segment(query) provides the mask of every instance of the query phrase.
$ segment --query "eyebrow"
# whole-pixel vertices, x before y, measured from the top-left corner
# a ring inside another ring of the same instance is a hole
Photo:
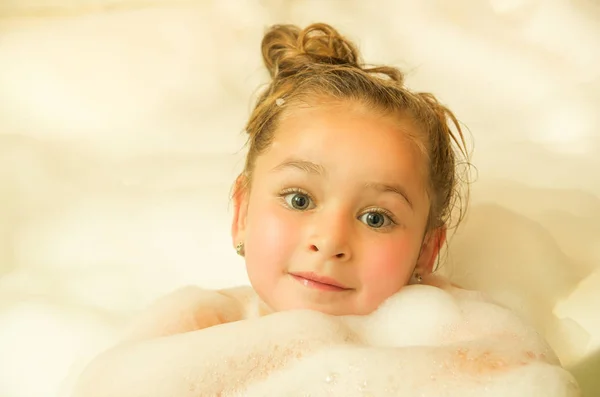
[[[310,174],[325,175],[325,170],[323,166],[314,163],[306,160],[296,159],[288,159],[280,164],[273,168],[272,171],[280,171],[287,168],[295,168]]]
[[[275,172],[290,168],[294,168],[310,174],[325,175],[326,171],[324,167],[309,161],[295,158],[291,158],[282,162],[270,171]],[[365,188],[376,190],[383,193],[388,192],[394,193],[400,196],[408,205],[411,210],[414,210],[413,205],[405,189],[400,185],[377,182],[370,182],[365,184]]]
[[[382,192],[389,192],[394,193],[402,197],[405,202],[407,203],[411,210],[414,210],[413,205],[405,189],[400,185],[381,183],[377,183],[374,182],[365,184],[365,188],[372,189]]]

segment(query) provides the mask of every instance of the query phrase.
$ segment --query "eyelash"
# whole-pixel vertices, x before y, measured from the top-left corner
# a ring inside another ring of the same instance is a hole
[[[384,229],[398,225],[398,223],[395,216],[389,211],[385,209],[376,207],[374,208],[369,208],[361,213],[360,216],[362,216],[368,213],[377,213],[383,215],[384,215],[389,219],[391,224],[387,226],[379,228],[377,229]]]
[[[369,208],[361,213],[359,216],[359,218],[368,213],[376,213],[384,215],[388,218],[391,224],[384,227],[376,228],[371,229],[376,230],[382,231],[398,225],[396,218],[391,212],[385,209],[381,208],[373,207],[374,208]],[[285,197],[290,194],[297,193],[305,195],[306,197],[314,203],[315,201],[313,197],[308,192],[303,189],[297,188],[288,188],[283,190],[279,193],[279,197],[283,202],[286,207],[296,211],[302,211],[290,207],[286,201],[285,202]]]
[[[284,205],[289,208],[289,206],[285,200],[285,197],[289,195],[289,194],[298,193],[304,195],[310,200],[314,203],[315,201],[313,197],[306,191],[302,189],[298,188],[286,188],[288,189],[283,189],[279,194],[279,198],[282,200]],[[297,209],[291,208],[292,209],[298,211]]]

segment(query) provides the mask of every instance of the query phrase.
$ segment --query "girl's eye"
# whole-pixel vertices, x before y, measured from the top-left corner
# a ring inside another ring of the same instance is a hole
[[[370,227],[373,228],[380,228],[390,226],[393,222],[390,217],[383,213],[374,211],[370,211],[362,215],[359,219]]]
[[[309,209],[312,205],[311,200],[307,195],[303,193],[295,192],[296,193],[285,194],[284,198],[287,204],[293,209],[303,211]]]

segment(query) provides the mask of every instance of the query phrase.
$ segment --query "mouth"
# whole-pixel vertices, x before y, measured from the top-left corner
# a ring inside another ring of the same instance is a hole
[[[336,280],[328,277],[318,275],[314,273],[289,273],[290,276],[302,284],[306,287],[323,291],[347,291],[352,289],[342,284]]]

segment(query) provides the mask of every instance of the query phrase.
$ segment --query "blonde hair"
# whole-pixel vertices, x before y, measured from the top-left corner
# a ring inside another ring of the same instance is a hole
[[[246,126],[248,137],[248,149],[242,181],[250,189],[256,158],[268,148],[271,143],[282,113],[292,105],[299,103],[314,103],[316,99],[325,98],[358,102],[382,113],[409,116],[421,130],[418,136],[412,137],[427,161],[428,192],[431,202],[427,231],[442,226],[448,227],[453,204],[462,201],[459,192],[457,167],[459,155],[468,161],[465,139],[458,121],[450,110],[438,102],[432,94],[412,92],[404,86],[404,77],[402,72],[396,68],[387,66],[369,67],[362,63],[357,48],[329,25],[318,23],[309,26],[303,30],[293,25],[274,25],[266,33],[262,41],[262,57],[272,79],[265,91],[260,95]],[[463,208],[459,208],[459,221],[464,216]]]

